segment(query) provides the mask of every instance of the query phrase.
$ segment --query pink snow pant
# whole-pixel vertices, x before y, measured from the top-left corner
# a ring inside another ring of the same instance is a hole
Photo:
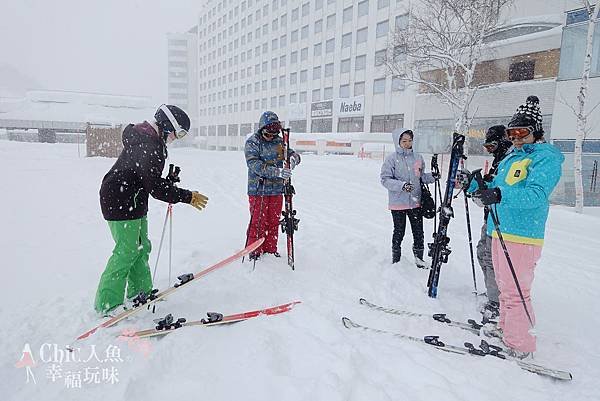
[[[500,303],[500,317],[499,324],[503,331],[503,343],[512,348],[524,352],[534,352],[536,348],[536,338],[528,332],[531,327],[512,274],[499,239],[492,238],[492,259],[497,282],[500,293],[499,299]],[[534,275],[535,266],[541,255],[542,246],[517,243],[505,241],[528,311],[535,325],[535,317],[532,307],[530,293]]]

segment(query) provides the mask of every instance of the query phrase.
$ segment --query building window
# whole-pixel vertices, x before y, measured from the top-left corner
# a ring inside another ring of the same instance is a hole
[[[313,75],[312,73],[313,80],[320,79],[321,77],[321,66],[318,66],[313,68]]]
[[[286,85],[286,77],[285,75],[281,75],[279,78],[279,86],[280,88],[284,88]]]
[[[292,52],[290,56],[291,56],[290,59],[291,64],[293,64],[297,63],[298,59],[298,53],[299,52],[295,51],[293,52]]]
[[[348,84],[344,85],[341,85],[339,88],[339,98],[349,98],[350,96],[350,85]]]
[[[294,132],[307,132],[307,121],[305,120],[297,120],[295,121],[290,121],[290,129]]]
[[[298,73],[294,72],[290,74],[290,84],[293,85],[297,84],[297,74]]]
[[[386,50],[384,49],[376,52],[375,53],[375,66],[379,66],[383,65],[386,55]]]
[[[280,37],[279,45],[280,43],[280,48],[282,48],[286,47],[287,43],[287,34],[286,36],[285,34]]]
[[[298,37],[299,33],[297,29],[291,32],[291,43],[298,41]]]
[[[406,86],[406,81],[403,79],[397,76],[393,76],[395,77],[392,77],[392,88],[391,88],[393,92],[396,91],[404,91]]]
[[[285,95],[280,95],[279,98],[279,107],[284,107],[285,105]]]
[[[311,132],[316,133],[331,133],[332,131],[333,119],[331,118],[320,118],[318,119],[312,119],[311,124]]]
[[[354,96],[357,96],[364,95],[365,91],[365,82],[363,81],[361,82],[356,82],[354,85]]]
[[[300,83],[305,83],[307,80],[307,70],[301,70],[300,73]]]
[[[351,61],[349,57],[348,59],[341,60],[340,69],[340,73],[345,73],[350,72],[351,65]]]
[[[314,34],[322,32],[323,25],[323,21],[324,20],[320,19],[316,21],[314,25]]]
[[[322,50],[322,43],[318,43],[314,45],[314,56],[321,56]]]
[[[398,30],[403,30],[407,28],[408,26],[409,16],[408,14],[404,14],[395,17],[395,29]]]
[[[332,38],[326,41],[326,53],[330,53],[334,52],[335,46],[335,38]]]
[[[299,17],[299,8],[296,8],[292,10],[292,17],[291,15],[292,21],[298,21]]]
[[[368,15],[369,9],[369,1],[367,0],[365,0],[358,3],[358,17],[362,17],[363,16]]]
[[[308,37],[309,29],[308,25],[306,25],[301,28],[301,39],[307,39]]]
[[[374,132],[391,133],[395,129],[399,128],[403,128],[404,116],[403,114],[396,114],[392,115],[376,115],[372,116],[371,123],[370,132]]]
[[[315,89],[311,91],[313,92],[312,93],[311,98],[313,102],[320,101],[320,89]]]
[[[301,61],[306,61],[308,57],[308,47],[301,49],[300,56]]]
[[[325,72],[324,76],[326,77],[330,77],[333,76],[334,68],[334,63],[329,63],[325,65]]]
[[[368,37],[368,28],[366,27],[357,31],[356,36],[356,42],[357,44],[366,42]]]
[[[395,63],[406,61],[407,57],[406,51],[406,47],[402,45],[398,46],[393,47],[393,59]]]
[[[279,61],[280,67],[282,67],[286,66],[286,55],[281,55]]]
[[[325,88],[324,89],[323,98],[324,100],[328,100],[333,98],[333,87],[327,87]]]
[[[306,103],[307,99],[307,92],[305,91],[301,91],[299,94],[299,103]]]
[[[389,0],[378,0],[378,9],[381,9],[389,6]]]
[[[339,118],[338,123],[337,132],[364,132],[364,117],[347,117],[343,118]]]
[[[272,44],[271,48],[273,51],[277,49],[278,49],[279,45],[279,39],[276,38],[272,40]]]
[[[305,17],[309,15],[309,3],[307,2],[302,5],[302,16]]]
[[[287,26],[287,14],[283,14],[280,18],[280,26],[283,28]]]
[[[353,7],[351,6],[346,8],[343,11],[343,23],[350,22],[352,21],[353,13]]]
[[[273,89],[277,88],[277,83],[278,81],[276,77],[272,77],[274,78],[271,78],[271,88]]]
[[[315,3],[315,10],[319,10],[322,9],[323,5],[323,0],[316,0]]]
[[[360,55],[355,58],[355,69],[356,71],[360,70],[364,70],[366,67],[366,55]]]
[[[332,15],[327,16],[327,29],[334,29],[335,27],[335,14],[330,14]]]
[[[276,96],[272,96],[270,99],[270,107],[272,108],[277,107],[277,98]]]
[[[350,47],[352,43],[352,33],[349,33],[342,35],[341,46],[342,50],[344,48]]]
[[[373,85],[373,94],[381,94],[385,92],[385,88],[386,80],[385,78],[380,78],[382,79],[378,79],[374,80]]]
[[[291,93],[290,96],[290,104],[296,104],[297,102],[297,93]]]
[[[519,62],[512,63],[509,67],[509,82],[528,80],[534,79],[535,65],[535,60],[527,60]]]
[[[376,27],[376,37],[380,37],[385,36],[388,34],[389,28],[389,22],[388,20],[384,20],[386,21],[379,22]]]

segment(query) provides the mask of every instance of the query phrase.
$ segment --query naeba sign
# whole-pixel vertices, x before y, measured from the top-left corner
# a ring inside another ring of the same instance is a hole
[[[360,116],[364,115],[364,96],[358,96],[351,98],[341,98],[335,99],[334,109],[336,110],[338,116],[354,116],[352,115]]]

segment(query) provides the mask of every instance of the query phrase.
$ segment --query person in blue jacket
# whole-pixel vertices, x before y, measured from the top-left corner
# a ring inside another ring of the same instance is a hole
[[[247,231],[247,245],[261,238],[265,238],[264,244],[250,255],[250,259],[255,260],[265,253],[280,257],[277,249],[279,222],[281,215],[285,180],[292,176],[292,171],[302,158],[290,148],[290,168],[284,167],[284,156],[283,141],[280,135],[282,126],[276,113],[268,110],[261,114],[258,131],[248,138],[245,144],[245,157],[248,169],[247,193],[249,198],[250,222]]]
[[[391,211],[394,227],[392,239],[392,263],[398,263],[401,258],[401,244],[404,236],[406,225],[406,217],[409,220],[413,236],[413,245],[412,249],[417,267],[426,268],[423,258],[424,250],[423,217],[421,209],[421,179],[425,184],[434,182],[433,174],[425,172],[425,164],[422,156],[414,152],[412,148],[414,133],[410,130],[395,129],[392,134],[396,150],[393,154],[387,156],[381,168],[380,178],[382,184],[388,191],[389,207]]]
[[[517,279],[523,294],[525,303],[533,324],[535,323],[530,294],[535,267],[540,257],[544,240],[545,228],[549,210],[549,198],[561,175],[561,167],[564,157],[558,149],[544,140],[539,100],[536,96],[529,96],[524,104],[519,107],[509,123],[506,132],[514,147],[500,163],[496,175],[487,188],[480,188],[472,181],[470,188],[474,201],[480,205],[487,205],[493,212],[499,222],[499,229],[505,242]],[[504,344],[508,347],[511,354],[524,359],[536,350],[536,341],[530,330],[531,326],[521,299],[506,256],[501,246],[491,212],[488,217],[487,232],[492,238],[492,259],[497,282],[500,292],[500,313],[499,326]]]

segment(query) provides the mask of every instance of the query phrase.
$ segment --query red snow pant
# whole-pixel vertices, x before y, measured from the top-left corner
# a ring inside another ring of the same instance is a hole
[[[530,332],[531,327],[504,252],[498,239],[492,237],[492,257],[494,269],[499,290],[500,312],[499,324],[503,331],[503,342],[511,348],[524,352],[534,352],[536,348],[536,339]],[[539,246],[505,241],[528,311],[535,325],[535,317],[531,302],[530,293],[533,280],[535,267],[541,255],[542,246]]]
[[[259,255],[263,253],[273,253],[277,252],[277,247],[279,227],[279,223],[282,211],[283,195],[266,195],[262,196],[256,195],[249,195],[249,208],[251,216],[250,224],[248,230],[248,244],[252,243],[260,238],[264,237],[266,241],[254,252]]]

